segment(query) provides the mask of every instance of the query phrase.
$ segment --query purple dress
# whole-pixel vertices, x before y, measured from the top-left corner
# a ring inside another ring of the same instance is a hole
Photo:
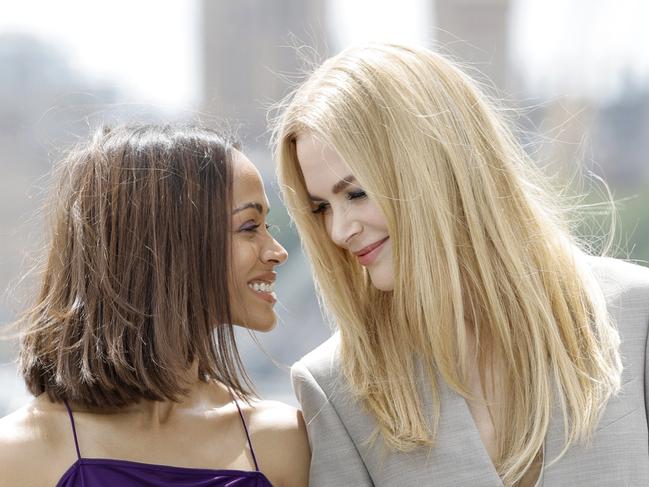
[[[82,458],[80,452],[73,415],[67,403],[65,403],[70,418],[78,460],[65,472],[55,487],[273,487],[270,482],[259,469],[243,414],[237,402],[238,409],[255,466],[255,471],[250,471],[219,469],[217,470],[169,466],[110,459]]]

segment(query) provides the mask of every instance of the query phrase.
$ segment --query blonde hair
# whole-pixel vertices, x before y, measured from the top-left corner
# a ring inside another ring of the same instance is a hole
[[[561,405],[566,429],[565,446],[589,438],[609,397],[619,389],[621,365],[618,353],[619,337],[608,318],[604,299],[562,217],[536,181],[529,158],[473,81],[449,61],[426,49],[394,45],[371,44],[347,49],[324,63],[287,99],[273,136],[282,193],[309,256],[323,305],[340,330],[342,366],[347,380],[377,422],[380,435],[389,447],[404,452],[421,445],[433,446],[440,416],[438,376],[464,397],[472,397],[467,385],[469,359],[476,358],[484,387],[487,367],[493,368],[503,399],[495,416],[497,452],[496,469],[506,485],[515,485],[541,451],[555,401]],[[387,293],[374,289],[364,269],[348,253],[324,237],[323,221],[312,214],[296,151],[295,138],[308,132],[337,151],[363,188],[375,199],[385,216],[393,245],[395,290]],[[420,366],[426,369],[434,404],[433,421],[427,421],[415,377]],[[469,355],[469,332],[476,337],[475,357]]]

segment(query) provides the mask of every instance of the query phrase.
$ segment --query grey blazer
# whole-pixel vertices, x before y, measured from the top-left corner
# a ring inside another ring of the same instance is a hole
[[[438,486],[503,487],[482,443],[465,399],[441,383],[441,417],[437,443],[432,450],[423,448],[406,454],[389,452],[376,443],[371,449],[367,443],[376,423],[360,406],[346,386],[339,367],[339,339],[337,334],[293,365],[292,370],[293,387],[303,410],[312,450],[310,487],[347,486]],[[592,265],[607,299],[608,310],[617,326],[621,337],[621,354],[624,367],[621,393],[609,401],[589,446],[573,445],[557,462],[552,463],[563,447],[563,424],[560,412],[552,418],[545,442],[544,465],[537,486],[649,486],[649,437],[648,430],[649,378],[647,366],[647,342],[649,323],[649,269],[611,259],[593,258]],[[424,395],[424,404],[430,408],[430,396]]]

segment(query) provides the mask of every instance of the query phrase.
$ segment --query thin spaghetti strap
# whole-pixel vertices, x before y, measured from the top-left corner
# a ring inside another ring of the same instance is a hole
[[[77,456],[79,460],[81,459],[80,450],[79,448],[77,436],[75,424],[72,412],[66,400],[64,398],[63,402],[67,410],[72,428],[74,439]]]
[[[235,396],[231,393],[236,406],[240,416],[248,442],[250,451],[254,462],[256,471],[259,471],[259,467],[254,451],[249,433],[244,416],[241,409]]]

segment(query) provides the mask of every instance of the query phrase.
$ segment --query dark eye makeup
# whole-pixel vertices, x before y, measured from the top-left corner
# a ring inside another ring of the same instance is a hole
[[[257,223],[251,222],[247,222],[239,228],[240,233],[241,232],[247,232],[254,233],[263,225]],[[264,228],[267,230],[271,229],[271,225],[266,223],[267,224],[263,224]]]
[[[344,196],[348,200],[352,200],[366,198],[368,194],[362,190],[357,190],[355,191],[350,191]],[[324,212],[330,208],[330,203],[322,201],[318,203],[316,207],[311,210],[313,214],[320,214]]]
[[[346,194],[346,198],[349,200],[352,200],[361,198],[365,198],[367,195],[365,191],[361,190],[357,190],[355,191],[351,191]]]
[[[330,204],[325,202],[320,202],[316,207],[311,210],[313,214],[318,214],[322,213],[327,210],[330,206]]]

